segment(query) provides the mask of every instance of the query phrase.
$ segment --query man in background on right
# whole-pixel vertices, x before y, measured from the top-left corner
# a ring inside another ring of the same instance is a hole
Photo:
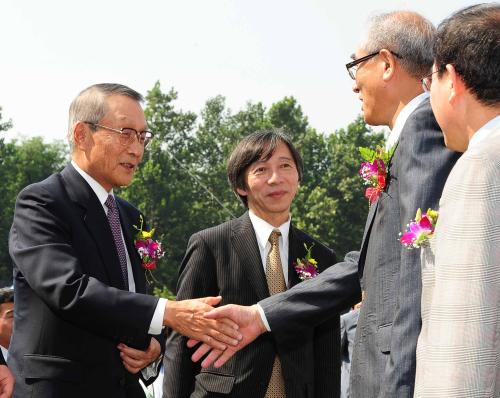
[[[415,397],[500,397],[500,3],[491,3],[473,6],[459,11],[440,24],[434,49],[435,61],[432,74],[431,103],[437,120],[443,131],[446,145],[451,149],[465,152],[450,173],[442,194],[436,230],[429,246],[422,250],[422,329],[418,340]]]

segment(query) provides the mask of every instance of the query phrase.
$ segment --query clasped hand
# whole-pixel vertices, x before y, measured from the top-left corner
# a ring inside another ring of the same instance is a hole
[[[191,358],[195,362],[197,362],[206,355],[201,364],[203,368],[209,367],[213,364],[217,368],[222,366],[237,352],[255,340],[257,337],[266,332],[266,329],[262,321],[256,305],[247,307],[231,304],[210,311],[203,316],[208,320],[229,320],[238,325],[242,338],[237,345],[232,345],[221,349],[207,343],[203,342],[194,353]],[[192,348],[202,341],[191,338],[187,343],[188,347]]]

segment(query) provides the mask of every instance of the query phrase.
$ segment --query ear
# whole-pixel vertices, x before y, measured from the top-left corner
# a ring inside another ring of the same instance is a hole
[[[467,90],[467,89],[463,81],[459,75],[456,71],[453,65],[447,63],[446,68],[448,77],[448,81],[445,83],[448,85],[449,93],[449,99],[450,103],[455,103]]]
[[[382,77],[385,82],[386,82],[392,79],[395,73],[396,69],[396,60],[394,55],[390,51],[386,49],[382,49],[379,54],[380,59],[384,64],[384,71]]]
[[[89,130],[88,126],[84,123],[80,121],[79,121],[74,125],[73,130],[73,141],[75,150],[77,148],[81,150],[85,150],[87,139],[88,141]]]
[[[241,188],[236,188],[236,192],[241,196],[247,196],[248,194],[249,193],[245,190]]]

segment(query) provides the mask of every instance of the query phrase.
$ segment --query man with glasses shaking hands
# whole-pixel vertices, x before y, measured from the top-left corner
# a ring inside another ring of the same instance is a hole
[[[388,176],[386,186],[370,208],[360,251],[348,253],[343,263],[331,267],[314,279],[260,301],[257,306],[247,307],[230,306],[218,308],[207,315],[212,318],[229,317],[239,323],[246,344],[255,335],[269,330],[277,336],[287,331],[299,334],[305,329],[316,326],[341,309],[353,304],[351,290],[357,288],[348,277],[351,266],[356,267],[364,285],[364,295],[355,338],[350,381],[350,398],[412,398],[414,390],[417,340],[421,326],[420,306],[421,290],[420,250],[409,250],[399,243],[398,236],[415,216],[417,209],[436,208],[447,176],[459,155],[446,149],[441,132],[432,112],[428,96],[424,91],[423,83],[427,84],[433,61],[432,50],[435,32],[433,25],[417,13],[397,11],[376,16],[369,22],[367,35],[352,57],[353,61],[346,65],[349,75],[354,80],[353,89],[361,101],[364,118],[367,124],[387,127],[391,130],[385,149],[395,148],[388,166]],[[213,350],[203,362],[206,367],[211,360],[219,367],[233,354],[233,347],[218,355]]]
[[[367,38],[352,56],[353,61],[345,65],[353,81],[353,91],[358,95],[366,124],[390,127],[390,134],[386,142],[386,150],[395,148],[388,169],[388,184],[371,207],[366,224],[359,264],[359,272],[364,282],[365,296],[359,318],[354,346],[351,374],[351,389],[353,397],[393,397],[401,398],[413,396],[416,360],[416,344],[421,325],[420,307],[421,289],[420,250],[409,250],[398,242],[398,233],[405,230],[408,222],[414,218],[417,209],[436,208],[445,181],[458,155],[445,148],[442,134],[432,112],[426,88],[433,61],[432,51],[435,29],[430,22],[414,12],[394,12],[374,17],[369,27]]]
[[[240,336],[233,323],[204,320],[201,314],[220,301],[220,297],[173,302],[147,295],[147,286],[141,260],[134,246],[135,225],[140,225],[142,214],[129,203],[114,195],[113,189],[129,185],[153,135],[148,129],[141,103],[143,98],[138,92],[119,84],[97,84],[82,91],[70,106],[68,137],[71,149],[71,163],[60,172],[25,188],[18,196],[9,243],[9,250],[14,263],[15,311],[14,330],[9,352],[9,365],[15,377],[14,397],[53,398],[104,397],[143,398],[144,393],[138,381],[140,376],[148,385],[156,376],[164,342],[162,327],[168,326],[180,332],[200,339],[220,349],[236,343]]]

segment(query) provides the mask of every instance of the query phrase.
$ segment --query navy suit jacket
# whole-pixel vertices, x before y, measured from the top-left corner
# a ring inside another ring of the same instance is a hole
[[[14,397],[50,398],[117,397],[144,397],[137,375],[129,374],[122,364],[116,344],[122,342],[132,347],[142,349],[148,346],[151,337],[147,333],[158,299],[146,294],[145,276],[137,253],[133,246],[134,225],[139,221],[139,211],[122,199],[116,198],[125,241],[131,261],[137,293],[125,292],[118,256],[109,224],[102,206],[92,189],[72,166],[68,165],[62,172],[53,175],[41,182],[26,187],[18,196],[9,243],[9,249],[14,265],[15,316],[12,340],[9,349],[9,366],[16,379]]]

